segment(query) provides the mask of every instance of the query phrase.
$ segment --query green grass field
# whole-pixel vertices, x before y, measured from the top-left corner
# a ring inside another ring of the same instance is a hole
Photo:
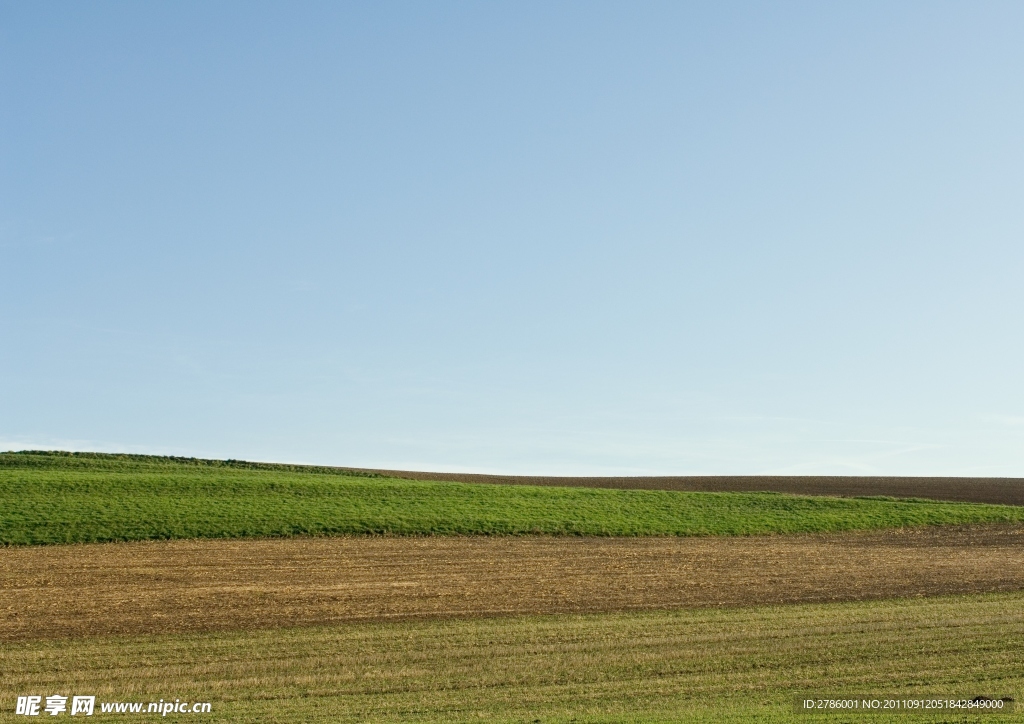
[[[130,456],[0,453],[0,544],[42,544],[200,537],[237,537],[338,534],[447,534],[660,535],[733,535],[832,531],[926,525],[1024,521],[1024,508],[978,504],[794,496],[770,493],[708,493],[489,485],[414,481],[345,473],[326,469]]]
[[[165,719],[246,722],[571,722],[818,722],[822,721],[911,722],[1023,721],[1022,715],[965,716],[962,712],[902,716],[825,716],[793,713],[794,696],[860,696],[957,699],[980,696],[1020,698],[1024,691],[1024,593],[855,603],[647,613],[451,620],[198,635],[92,639],[1,645],[0,666],[4,672],[0,721],[13,721],[15,695],[96,695],[98,701],[154,701],[173,698],[212,703],[212,714]],[[132,721],[156,721],[161,718],[134,715]]]

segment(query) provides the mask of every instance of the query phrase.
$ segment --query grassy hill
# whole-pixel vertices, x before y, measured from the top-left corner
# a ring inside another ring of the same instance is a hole
[[[713,493],[491,485],[397,479],[338,469],[163,457],[77,453],[25,452],[0,454],[0,544],[42,544],[203,537],[236,537],[347,534],[431,535],[435,534],[668,535],[732,535],[831,531],[945,524],[1024,522],[1024,507],[872,498],[849,499],[761,493]]]

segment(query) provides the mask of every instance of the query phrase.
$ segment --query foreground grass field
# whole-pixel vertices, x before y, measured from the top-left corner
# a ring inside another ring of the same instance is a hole
[[[981,721],[981,717],[952,713],[901,717],[882,715],[826,717],[793,713],[794,696],[871,695],[881,697],[1020,697],[1024,690],[1024,593],[981,596],[633,614],[574,615],[370,624],[243,633],[86,639],[0,645],[0,667],[4,672],[0,721],[19,720],[12,713],[16,694],[95,694],[98,701],[152,701],[177,698],[212,702],[212,713],[202,721],[268,722],[395,721],[650,722]],[[985,722],[1023,721],[1016,714],[984,717]],[[133,721],[159,720],[135,714]]]
[[[365,476],[333,470],[133,456],[86,454],[0,453],[0,543],[16,545],[182,538],[284,536],[300,534],[528,534],[632,536],[641,535],[729,535],[834,531],[946,524],[1024,522],[1024,507],[958,503],[791,496],[767,493],[716,493],[488,485],[418,481]]]

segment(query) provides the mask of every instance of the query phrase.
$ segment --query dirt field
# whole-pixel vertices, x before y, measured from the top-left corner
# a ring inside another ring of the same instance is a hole
[[[638,477],[572,477],[492,475],[358,469],[362,472],[371,472],[400,478],[478,483],[555,486],[719,492],[754,492],[767,491],[806,495],[828,495],[845,497],[866,496],[881,496],[1014,505],[1024,505],[1024,478],[919,477],[813,476],[660,476]]]
[[[324,538],[253,540],[201,540],[13,548],[0,550],[0,641],[104,634],[202,631],[324,624],[345,621],[508,614],[615,611],[796,602],[816,602],[1024,589],[1024,526],[914,529],[833,535],[720,538],[576,538],[530,537]]]

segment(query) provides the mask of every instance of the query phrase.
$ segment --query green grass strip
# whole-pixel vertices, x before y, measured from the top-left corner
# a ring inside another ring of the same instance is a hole
[[[43,544],[203,537],[243,537],[344,534],[442,535],[506,535],[529,534],[624,536],[659,535],[734,535],[834,531],[948,524],[1024,522],[1024,508],[978,504],[794,496],[771,493],[712,493],[490,485],[415,481],[344,473],[326,469],[130,456],[0,453],[0,544]]]

